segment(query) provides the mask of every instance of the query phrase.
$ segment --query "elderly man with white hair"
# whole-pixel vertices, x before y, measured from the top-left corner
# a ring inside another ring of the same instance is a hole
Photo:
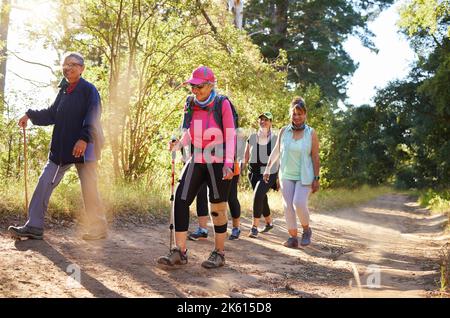
[[[51,194],[68,170],[75,164],[80,180],[88,224],[87,232],[83,235],[83,239],[92,240],[105,238],[107,234],[107,224],[103,207],[99,197],[97,186],[97,161],[100,157],[100,152],[103,141],[103,132],[100,124],[101,108],[100,96],[95,86],[81,77],[85,68],[83,56],[78,53],[68,53],[65,58],[62,67],[64,77],[59,86],[60,90],[54,102],[50,107],[40,110],[28,110],[18,123],[20,127],[26,127],[29,118],[34,125],[45,126],[54,125],[53,130],[48,161],[40,177],[30,202],[28,220],[24,226],[11,226],[7,229],[14,238],[42,239],[44,230],[44,218]]]

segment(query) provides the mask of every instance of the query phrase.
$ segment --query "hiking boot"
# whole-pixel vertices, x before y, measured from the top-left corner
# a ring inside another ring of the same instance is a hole
[[[208,230],[200,227],[198,227],[198,229],[194,232],[190,233],[188,236],[189,239],[193,241],[197,241],[200,239],[207,239],[208,235]]]
[[[183,265],[187,264],[188,259],[187,258],[187,250],[183,254],[181,251],[178,247],[174,247],[167,256],[162,256],[157,259],[157,262],[160,264],[172,266],[175,265]]]
[[[82,239],[85,240],[96,240],[105,239],[107,236],[107,232],[105,231],[101,231],[103,232],[89,232],[82,235]]]
[[[305,231],[305,229],[303,232],[301,242],[301,246],[306,246],[310,244],[311,242],[312,231],[311,228],[307,228],[309,229]]]
[[[265,227],[261,232],[261,233],[265,233],[268,232],[273,229],[273,224],[266,224]]]
[[[18,226],[20,227],[13,226],[9,226],[8,231],[13,238],[18,239],[25,238],[42,240],[43,238],[43,229],[35,227],[25,225],[23,226]]]
[[[287,241],[283,243],[284,246],[290,248],[297,248],[298,246],[298,241],[297,237],[289,237]]]
[[[238,240],[240,235],[241,231],[238,227],[234,227],[233,229],[232,227],[231,235],[229,236],[229,240]]]
[[[217,268],[223,266],[225,263],[225,259],[224,255],[220,253],[216,250],[212,251],[208,259],[201,264],[202,267],[210,269],[213,268]]]
[[[257,227],[253,226],[252,227],[250,231],[249,236],[251,238],[256,238],[258,235],[258,231]]]

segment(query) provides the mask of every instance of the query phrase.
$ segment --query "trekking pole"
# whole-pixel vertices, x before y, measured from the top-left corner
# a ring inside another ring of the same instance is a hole
[[[170,196],[171,206],[170,225],[169,224],[170,234],[170,249],[169,251],[173,250],[172,249],[174,238],[173,227],[174,229],[173,221],[174,223],[174,194],[175,174],[175,167],[176,151],[172,151],[172,165],[171,186],[171,198]],[[176,137],[172,135],[171,141],[174,142],[176,141]]]
[[[21,127],[23,128],[23,132],[24,152],[24,178],[25,198],[25,212],[27,216],[28,214],[28,200],[27,181],[27,146],[26,129],[25,127]]]

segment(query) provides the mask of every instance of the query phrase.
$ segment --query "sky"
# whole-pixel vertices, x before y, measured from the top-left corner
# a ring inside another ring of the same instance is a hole
[[[416,58],[403,35],[399,34],[395,24],[398,19],[397,9],[399,2],[381,13],[377,19],[369,23],[369,28],[375,35],[373,41],[379,50],[377,54],[362,46],[357,38],[351,37],[344,43],[344,47],[359,66],[347,87],[348,98],[345,102],[358,106],[364,104],[373,104],[373,98],[376,92],[376,88],[383,88],[390,81],[403,78],[408,74],[411,64]],[[18,7],[12,9],[10,20],[11,24],[8,39],[8,49],[24,59],[52,66],[57,54],[45,48],[42,42],[26,43],[26,24],[39,25],[47,19],[51,19],[53,13],[52,1],[47,0],[14,0]],[[7,77],[6,88],[9,101],[18,112],[23,111],[30,107],[39,109],[47,107],[52,101],[56,93],[56,87],[39,88],[20,78],[21,77],[49,84],[57,78],[46,68],[25,63],[14,56],[9,56],[7,66]]]
[[[23,62],[18,57],[30,61],[52,66],[52,68],[57,54],[51,50],[44,48],[44,43],[40,41],[31,42],[27,40],[27,24],[32,25],[43,25],[44,21],[52,16],[53,9],[50,1],[36,0],[21,0],[23,1],[12,0],[15,4],[10,14],[10,24],[8,36],[8,50],[19,56],[17,57],[12,54],[8,55],[6,82],[6,97],[12,108],[17,112],[26,111],[29,107],[39,109],[48,107],[55,97],[56,92],[56,88],[51,86],[45,87],[39,87],[45,85],[49,85],[57,79],[48,68]],[[21,78],[33,80],[35,85]]]
[[[377,54],[362,46],[357,38],[352,37],[344,43],[344,47],[354,61],[360,65],[354,74],[348,87],[347,94],[349,98],[346,102],[358,106],[365,104],[373,104],[372,99],[376,93],[376,88],[382,88],[386,86],[388,82],[397,79],[402,79],[408,74],[412,64],[417,57],[410,47],[404,35],[398,33],[398,28],[395,24],[399,17],[397,10],[400,3],[396,2],[393,6],[382,12],[373,22],[369,23],[368,27],[375,35],[374,41],[375,45],[379,50]]]

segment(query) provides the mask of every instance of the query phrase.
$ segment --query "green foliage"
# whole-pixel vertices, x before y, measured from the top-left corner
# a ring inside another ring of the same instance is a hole
[[[342,0],[328,1],[324,0],[302,1],[274,0],[252,0],[246,2],[244,27],[251,34],[253,41],[259,45],[264,56],[268,58],[277,58],[281,48],[287,52],[289,69],[289,82],[296,86],[319,85],[320,88],[329,99],[334,101],[345,96],[345,88],[349,78],[357,68],[350,57],[344,49],[343,44],[349,35],[354,35],[360,38],[364,45],[374,50],[376,49],[371,41],[372,34],[367,27],[367,22],[379,13],[380,8],[384,8],[393,2],[392,0],[360,1]]]
[[[420,58],[407,79],[390,83],[383,89],[379,90],[375,98],[375,107],[362,106],[358,108],[351,108],[345,112],[338,113],[335,121],[326,176],[333,186],[341,185],[352,186],[363,184],[379,184],[392,181],[399,188],[422,188],[432,187],[436,190],[447,188],[450,180],[450,97],[448,86],[450,79],[450,41],[446,32],[442,33],[443,29],[447,30],[449,18],[448,1],[419,1],[411,0],[403,7],[401,25],[408,33]],[[437,26],[431,27],[431,19]]]
[[[450,190],[437,191],[432,189],[427,189],[420,192],[418,201],[420,205],[430,209],[431,211],[439,213],[448,213],[450,218]]]
[[[24,174],[24,148],[23,133],[18,127],[16,118],[9,120],[5,118],[0,120],[0,175],[3,180],[7,180],[11,178],[18,180],[22,179]],[[28,174],[32,177],[37,176],[42,168],[48,157],[48,146],[50,142],[50,135],[45,129],[39,128],[27,129],[27,144],[28,166]]]
[[[88,65],[85,77],[98,86],[104,101],[104,123],[111,152],[116,179],[134,180],[153,175],[162,169],[166,171],[169,154],[164,151],[166,140],[176,132],[181,120],[184,101],[189,91],[178,87],[188,77],[192,70],[200,64],[207,65],[213,69],[218,79],[218,91],[229,96],[238,109],[242,127],[253,125],[258,114],[262,111],[270,110],[275,114],[277,123],[284,126],[290,101],[295,94],[306,95],[308,102],[323,106],[319,112],[324,116],[329,103],[321,102],[320,91],[313,86],[289,92],[285,87],[287,74],[286,70],[287,56],[283,53],[269,63],[265,62],[257,46],[252,42],[247,34],[236,29],[228,12],[221,10],[214,1],[197,2],[189,1],[170,1],[162,2],[153,0],[139,1],[78,1],[66,0],[61,3],[65,13],[84,12],[70,24],[62,20],[65,31],[63,36],[51,32],[47,33],[49,43],[57,43],[60,49],[81,51],[86,57]],[[208,14],[208,21],[203,15]]]
[[[140,184],[132,189],[140,193],[170,178],[170,153],[165,150],[170,135],[178,134],[184,101],[189,90],[179,86],[198,65],[208,65],[216,72],[218,92],[229,96],[239,111],[241,127],[256,128],[256,116],[264,110],[274,113],[274,127],[280,128],[289,122],[288,107],[293,96],[300,95],[305,98],[308,109],[308,124],[317,130],[320,140],[322,187],[353,187],[393,183],[402,188],[434,186],[444,188],[450,181],[449,91],[446,87],[449,81],[449,50],[448,37],[438,35],[448,20],[446,10],[435,13],[436,32],[424,32],[430,25],[419,28],[411,36],[418,50],[431,40],[434,44],[422,58],[406,81],[392,83],[377,94],[375,107],[364,106],[333,113],[336,99],[343,96],[343,89],[355,66],[343,50],[342,43],[350,34],[359,36],[366,46],[374,49],[366,23],[392,0],[364,1],[295,1],[277,0],[249,1],[246,5],[246,31],[237,30],[233,25],[231,15],[216,1],[99,0],[61,0],[57,20],[49,24],[44,33],[34,30],[32,38],[46,37],[48,45],[55,45],[59,54],[71,50],[79,51],[86,56],[87,67],[84,76],[99,88],[103,102],[103,121],[108,142],[101,163],[104,178],[116,181],[117,188]],[[20,135],[15,119],[1,123],[1,173],[6,177],[18,176],[22,172]],[[49,138],[48,130],[30,129],[30,169],[36,177],[45,162]],[[411,0],[408,14],[418,21],[423,12],[412,8],[422,2]],[[125,207],[125,202],[109,208],[114,211]],[[69,178],[67,186],[77,183]],[[129,199],[141,202],[130,194]],[[446,5],[448,0],[437,4]]]
[[[378,93],[375,99],[378,109],[383,115],[381,124],[385,127],[385,138],[389,154],[395,161],[394,166],[396,173],[397,185],[401,187],[414,187],[418,188],[431,187],[439,188],[447,186],[450,181],[449,165],[450,143],[449,145],[450,132],[448,128],[449,118],[446,114],[447,110],[441,111],[429,96],[431,92],[423,93],[423,86],[428,80],[423,81],[416,76],[407,81],[392,83]]]
[[[326,175],[331,181],[331,186],[344,186],[353,187],[365,184],[374,185],[386,183],[392,174],[392,170],[394,159],[389,155],[387,145],[384,139],[384,132],[381,128],[379,121],[379,115],[374,107],[366,106],[362,106],[357,108],[352,108],[345,112],[338,115],[333,124],[334,128],[333,132],[334,138],[331,145],[329,165],[329,170]]]
[[[399,24],[409,36],[420,58],[415,69],[411,73],[409,79],[402,82],[393,83],[379,93],[377,105],[397,119],[393,126],[397,125],[397,132],[394,136],[398,143],[404,145],[405,152],[403,157],[397,160],[397,165],[404,163],[406,167],[400,170],[397,179],[406,186],[414,186],[420,188],[432,187],[436,189],[445,189],[450,181],[450,111],[448,107],[450,103],[450,94],[448,90],[448,84],[450,80],[450,36],[448,23],[450,19],[450,4],[448,0],[440,1],[427,1],[411,0],[402,7]]]
[[[420,67],[429,74],[433,74],[429,78],[425,79],[418,89],[418,93],[427,97],[435,108],[436,114],[442,116],[448,120],[450,120],[450,108],[449,110],[450,93],[448,89],[448,84],[450,81],[450,38],[442,39],[442,44],[436,48],[429,56],[428,59],[420,63]]]
[[[434,35],[439,32],[443,32],[448,37],[450,37],[450,26],[446,23],[450,14],[450,0],[411,0],[405,3],[404,3],[400,10],[400,17],[399,26],[405,30],[411,36],[421,32],[422,30],[431,35]]]

